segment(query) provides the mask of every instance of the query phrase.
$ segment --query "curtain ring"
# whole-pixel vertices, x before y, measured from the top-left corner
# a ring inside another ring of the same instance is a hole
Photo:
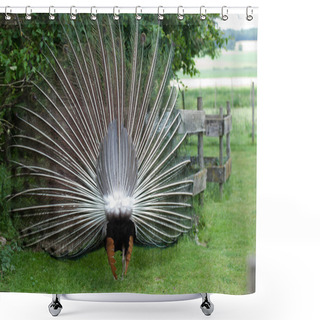
[[[207,11],[205,7],[206,6],[201,6],[200,9],[200,18],[201,20],[205,20],[206,19],[206,15]]]
[[[55,14],[54,16],[55,12],[54,6],[50,6],[49,9],[49,20],[55,20]]]
[[[163,20],[164,18],[164,11],[163,6],[159,6],[158,9],[158,20]],[[160,14],[160,8],[162,8],[162,14]]]
[[[77,10],[75,6],[71,6],[70,9],[70,19],[72,20],[76,20],[76,18]]]
[[[92,8],[91,6],[90,15],[90,19],[94,21],[97,19],[97,10],[95,6],[93,6]],[[93,10],[94,8],[95,12],[94,14]]]
[[[25,11],[25,19],[27,20],[31,20],[32,17],[31,16],[32,10],[30,6],[26,6]]]
[[[251,6],[248,6],[246,9],[246,17],[247,21],[252,21],[253,19],[253,11]],[[251,14],[249,14],[249,7],[251,10]]]
[[[113,7],[113,19],[115,20],[119,20],[119,14],[120,10],[119,12],[118,6],[114,6],[116,7]],[[118,8],[117,12],[118,11],[116,14],[116,8],[117,10]]]
[[[11,18],[12,18],[10,14],[12,12],[12,8],[11,10],[10,6],[6,6],[5,9],[5,20],[11,20]],[[9,9],[9,14],[8,12]]]
[[[142,16],[140,15],[138,13],[138,7],[140,10],[140,14],[142,13],[142,9],[141,6],[136,6],[135,11],[136,18],[137,20],[141,20]]]
[[[183,20],[184,18],[184,10],[183,6],[179,6],[177,9],[178,17],[177,15],[178,20]]]
[[[227,6],[223,6],[221,10],[221,16],[223,17],[221,17],[223,21],[229,20],[228,19],[228,10]]]

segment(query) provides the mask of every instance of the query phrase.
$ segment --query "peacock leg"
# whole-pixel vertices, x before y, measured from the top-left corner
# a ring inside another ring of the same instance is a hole
[[[115,279],[116,280],[117,280],[116,267],[115,265],[116,261],[114,257],[115,251],[115,247],[113,238],[107,237],[106,246],[107,253],[109,265],[110,265],[113,275]]]

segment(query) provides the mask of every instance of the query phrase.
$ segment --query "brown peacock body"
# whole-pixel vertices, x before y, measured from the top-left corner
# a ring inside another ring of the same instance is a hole
[[[129,18],[113,21],[112,16],[106,15],[93,22],[84,18],[71,21],[62,18],[60,23],[64,36],[59,56],[51,45],[47,44],[44,53],[52,70],[48,75],[37,71],[41,81],[33,82],[35,105],[19,105],[20,131],[15,137],[16,142],[13,147],[24,152],[24,159],[16,163],[19,168],[17,176],[34,182],[24,184],[24,188],[11,197],[16,200],[27,197],[31,199],[29,204],[16,206],[13,211],[21,216],[23,225],[22,236],[28,246],[38,245],[56,258],[75,258],[105,245],[113,276],[117,278],[114,255],[117,250],[122,250],[123,274],[126,274],[134,242],[149,246],[165,247],[176,241],[180,235],[190,230],[192,223],[190,205],[186,199],[192,195],[190,191],[193,181],[187,178],[185,170],[189,160],[176,156],[187,135],[178,134],[181,118],[175,107],[178,93],[176,86],[170,82],[170,73],[173,55],[173,46],[166,40],[161,38],[161,25],[157,24],[147,32],[141,32],[141,21]]]

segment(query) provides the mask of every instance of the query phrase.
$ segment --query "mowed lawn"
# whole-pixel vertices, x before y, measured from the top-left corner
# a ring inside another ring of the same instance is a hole
[[[205,292],[212,292],[234,294],[240,294],[247,293],[247,256],[255,252],[256,190],[256,145],[251,143],[250,131],[251,127],[251,115],[249,106],[232,110],[233,118],[233,130],[231,136],[232,172],[230,179],[224,186],[223,198],[219,200],[219,190],[216,184],[209,183],[204,195],[204,205],[201,209],[198,205],[198,197],[194,198],[195,209],[200,219],[198,236],[200,242],[204,245],[197,245],[192,234],[182,237],[176,245],[165,249],[149,248],[134,246],[127,276],[122,280],[115,281],[107,261],[107,256],[104,248],[89,254],[76,261],[64,260],[55,260],[45,253],[25,250],[14,254],[12,263],[15,267],[15,271],[6,273],[0,280],[0,291],[20,292],[67,293],[100,292],[129,292],[157,294],[175,294]],[[218,156],[218,139],[205,137],[205,156]],[[190,138],[191,152],[196,153],[196,136]],[[116,256],[118,274],[121,274],[121,259],[119,251]]]

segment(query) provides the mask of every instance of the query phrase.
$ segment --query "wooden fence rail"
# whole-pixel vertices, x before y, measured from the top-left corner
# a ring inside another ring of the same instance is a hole
[[[193,175],[194,182],[193,189],[193,195],[200,194],[200,204],[203,205],[203,192],[206,188],[206,181],[219,183],[220,197],[223,193],[223,184],[227,181],[231,174],[232,165],[230,139],[230,133],[232,129],[232,118],[230,104],[228,100],[226,104],[226,114],[223,113],[223,108],[219,108],[219,114],[213,115],[206,115],[203,110],[202,97],[197,97],[197,110],[180,110],[182,122],[179,129],[179,133],[198,134],[198,157],[191,157],[191,162],[192,166],[196,167],[200,170]],[[219,137],[219,157],[204,157],[203,138],[204,134],[210,137]],[[226,136],[226,149],[225,156],[224,158],[223,137]]]

